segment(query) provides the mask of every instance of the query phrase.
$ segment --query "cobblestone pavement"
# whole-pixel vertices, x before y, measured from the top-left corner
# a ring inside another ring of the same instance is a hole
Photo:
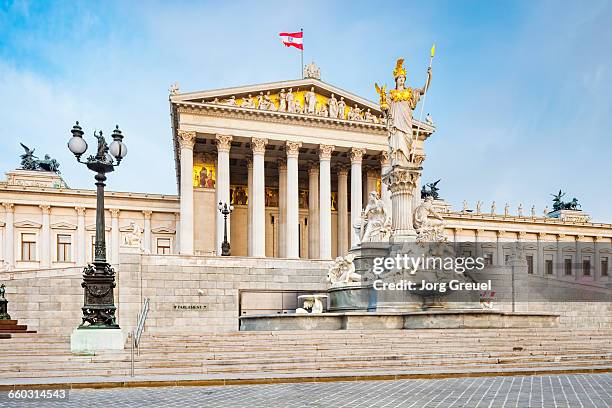
[[[6,391],[0,398],[0,406],[73,407],[93,408],[98,407],[249,407],[323,407],[327,408],[340,407],[413,407],[417,408],[434,407],[612,407],[612,374],[578,375],[549,376],[462,378],[431,380],[368,381],[255,385],[210,387],[121,388],[94,390],[72,390],[67,401],[38,401],[31,403],[8,401]]]

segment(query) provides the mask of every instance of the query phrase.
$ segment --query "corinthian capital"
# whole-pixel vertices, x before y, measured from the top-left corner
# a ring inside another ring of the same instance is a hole
[[[287,141],[286,144],[286,149],[287,157],[295,157],[297,158],[299,154],[299,149],[302,145],[302,143],[301,142]]]
[[[226,135],[218,134],[216,135],[217,147],[218,151],[220,152],[224,151],[225,152],[229,152],[233,138],[231,135]]]
[[[14,204],[12,203],[2,203],[3,208],[4,206],[5,212],[10,213],[14,212]]]
[[[361,163],[363,158],[363,156],[366,152],[366,148],[352,148],[350,152],[350,155],[351,163]]]
[[[51,209],[50,205],[39,205],[40,210],[41,208],[42,214],[50,214],[50,209]]]
[[[253,153],[260,154],[264,154],[265,152],[266,146],[268,142],[268,139],[262,138],[252,138],[251,141],[251,145],[253,152]]]
[[[179,143],[181,148],[184,148],[193,149],[195,143],[196,137],[196,132],[194,131],[188,131],[179,129],[177,133]]]
[[[332,152],[334,151],[335,147],[332,145],[325,145],[321,144],[319,150],[319,159],[322,160],[330,160],[331,158]]]

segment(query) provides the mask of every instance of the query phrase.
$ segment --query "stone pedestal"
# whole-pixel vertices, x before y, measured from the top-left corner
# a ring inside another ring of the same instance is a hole
[[[412,196],[421,171],[421,166],[413,166],[409,167],[395,166],[384,176],[383,181],[388,187],[391,193],[392,221],[392,230],[391,243],[399,242],[416,241],[416,233],[413,226],[413,219]]]
[[[76,328],[71,335],[71,352],[76,353],[83,353],[94,352],[98,350],[120,350],[124,349],[125,339],[121,329],[98,329]]]

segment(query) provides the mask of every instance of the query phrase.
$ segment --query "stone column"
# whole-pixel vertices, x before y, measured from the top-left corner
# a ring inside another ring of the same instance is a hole
[[[287,200],[287,165],[285,160],[281,159],[278,163],[279,181],[279,189],[278,193],[279,201],[278,226],[279,224],[278,253],[280,258],[286,258],[286,226],[287,208],[286,204]]]
[[[42,214],[41,240],[41,268],[50,268],[51,264],[50,241],[51,240],[50,233],[50,205],[39,205],[39,208],[41,208]]]
[[[359,239],[353,231],[354,225],[360,223],[362,207],[362,159],[367,149],[361,148],[352,148],[350,153],[351,165],[351,218],[349,228],[351,232],[351,247],[355,246],[359,243]]]
[[[87,263],[86,258],[86,250],[87,246],[85,230],[85,219],[86,209],[83,207],[75,207],[77,214],[77,258],[77,266],[82,266]]]
[[[180,234],[180,212],[176,212],[174,213],[175,219],[175,241],[176,241],[174,245],[174,253],[180,253],[180,239],[181,241]]]
[[[120,237],[119,224],[119,216],[120,210],[116,208],[110,208],[111,222],[111,264],[118,264],[119,260]]]
[[[229,154],[231,146],[232,136],[216,134],[218,156],[217,159],[216,203],[220,202],[224,204],[230,205],[230,177]],[[222,252],[222,244],[224,237],[224,217],[215,205],[216,219],[216,253],[219,257]],[[230,214],[227,221],[227,236],[229,241],[231,236],[230,232],[231,218]],[[180,239],[183,241],[183,237]]]
[[[559,234],[556,236],[557,246],[557,251],[556,258],[557,256],[556,265],[556,269],[555,273],[557,277],[557,278],[561,278],[565,275],[564,266],[564,262],[562,248],[562,239],[563,239],[565,235],[563,234]]]
[[[544,258],[544,253],[543,248],[545,240],[544,239],[546,235],[545,233],[538,233],[537,238],[538,251],[537,256],[537,274],[543,276],[547,275],[544,266],[545,265]]]
[[[286,203],[287,208],[286,227],[286,258],[299,258],[299,210],[298,161],[299,149],[302,143],[298,142],[286,141],[287,165],[287,181],[286,190],[287,194]]]
[[[502,237],[505,232],[506,231],[501,230],[497,230],[499,231],[496,231],[497,241],[497,257],[498,265],[504,265],[505,263],[504,255],[503,250],[503,244]]]
[[[340,167],[337,174],[338,180],[337,198],[338,226],[337,236],[338,242],[338,256],[343,256],[347,254],[349,248],[348,241],[348,173],[348,169],[345,167]]]
[[[193,233],[194,223],[193,183],[193,149],[196,139],[196,131],[190,131],[178,130],[178,140],[180,147],[180,210],[181,214],[180,231],[181,238],[180,243],[180,254],[187,255],[193,255],[194,231]]]
[[[251,145],[253,152],[253,174],[252,178],[253,192],[252,196],[253,200],[252,207],[253,214],[252,231],[253,238],[252,247],[253,256],[258,257],[265,257],[266,238],[265,231],[265,175],[264,158],[266,146],[269,140],[261,138],[251,138]]]
[[[593,239],[594,260],[593,277],[594,281],[599,281],[601,278],[601,258],[599,248],[602,237],[600,236],[594,236]]]
[[[148,210],[143,211],[144,219],[144,233],[143,242],[144,250],[147,254],[151,253],[151,221],[152,211]]]
[[[414,229],[412,215],[412,196],[419,174],[418,168],[403,168],[397,167],[392,170],[384,181],[388,184],[389,190],[391,191],[392,211],[392,238],[393,242],[411,241],[416,238],[416,233]]]
[[[4,252],[4,260],[8,265],[9,270],[14,268],[14,256],[15,252],[14,243],[14,203],[2,203],[5,210],[5,234],[4,245],[5,243]]]
[[[482,253],[481,248],[480,238],[481,238],[484,232],[484,229],[477,229],[474,231],[475,237],[474,245],[475,249],[475,256],[473,257],[477,258],[480,257]]]
[[[333,145],[320,145],[319,154],[320,176],[320,198],[319,209],[320,213],[319,222],[319,259],[331,259],[332,244],[331,211],[331,156],[334,149]]]
[[[389,215],[391,214],[391,194],[386,183],[381,183],[381,200],[383,201],[384,205],[387,210]],[[381,170],[381,180],[391,169],[389,155],[387,151],[382,151],[380,156]]]
[[[310,259],[319,259],[319,228],[320,224],[319,213],[319,164],[315,162],[310,164],[309,173],[309,200],[308,207],[309,211],[308,224],[308,251]]]
[[[249,158],[247,161],[247,200],[248,207],[247,222],[247,255],[252,257],[252,242],[253,238],[252,229],[253,207],[253,161]]]

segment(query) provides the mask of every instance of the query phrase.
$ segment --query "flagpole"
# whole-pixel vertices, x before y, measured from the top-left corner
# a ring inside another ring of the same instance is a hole
[[[424,93],[423,97],[423,101],[421,105],[421,109],[417,126],[417,130],[415,135],[414,142],[416,143],[418,139],[418,134],[420,130],[421,123],[424,110],[429,83],[429,78],[428,76],[428,81],[426,85],[427,86]],[[435,51],[435,43],[431,48],[429,66],[428,72],[432,68],[432,63]]]
[[[304,77],[303,74],[304,69],[303,58],[304,53],[303,48],[304,44],[303,43],[303,30],[301,27],[300,31],[302,34],[302,42],[301,57],[300,72],[300,76],[303,80]]]

